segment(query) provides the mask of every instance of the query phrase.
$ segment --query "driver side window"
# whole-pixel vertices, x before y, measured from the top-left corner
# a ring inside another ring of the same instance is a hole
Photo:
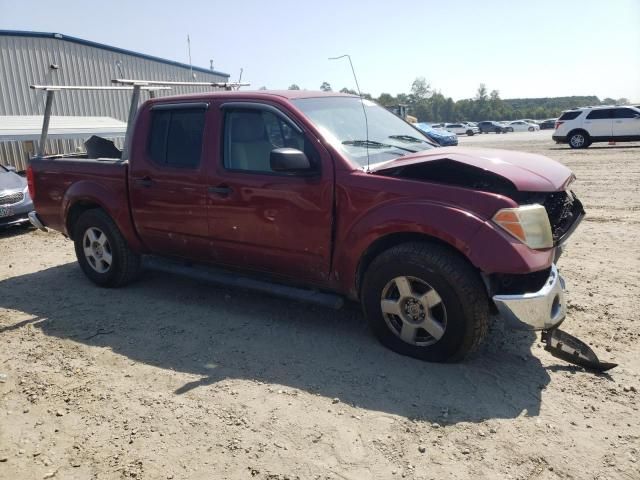
[[[275,173],[270,166],[270,155],[272,150],[285,147],[294,148],[305,152],[313,164],[312,157],[309,153],[304,136],[293,129],[290,125],[277,115],[267,110],[242,108],[226,110],[224,120],[224,168],[231,170],[237,170],[255,172]]]

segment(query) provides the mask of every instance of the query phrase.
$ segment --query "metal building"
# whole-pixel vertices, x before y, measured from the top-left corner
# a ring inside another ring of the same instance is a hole
[[[117,78],[127,78],[166,81],[186,81],[227,82],[230,75],[210,69],[194,67],[181,63],[56,33],[0,30],[0,116],[21,116],[44,115],[45,92],[30,89],[29,84],[66,85],[111,85],[111,80]],[[130,101],[130,93],[109,91],[69,91],[56,96],[51,115],[111,117],[126,122]],[[20,170],[25,169],[30,154],[34,154],[36,146],[33,141],[17,142],[0,142],[0,163],[14,165]],[[60,153],[73,150],[79,145],[78,140],[48,140],[46,147],[47,153]],[[171,91],[159,91],[157,95],[171,95],[209,90],[211,87],[172,87]]]

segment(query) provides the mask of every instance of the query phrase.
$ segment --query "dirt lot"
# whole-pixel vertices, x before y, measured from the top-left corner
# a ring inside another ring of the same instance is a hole
[[[46,478],[335,479],[400,478],[619,479],[640,479],[640,196],[640,144],[598,145],[579,152],[551,143],[549,131],[532,134],[485,135],[461,139],[461,144],[541,152],[570,166],[579,178],[574,188],[589,212],[559,264],[569,287],[569,316],[563,328],[593,345],[601,357],[621,363],[610,375],[594,375],[549,356],[533,333],[505,331],[498,322],[481,354],[461,365],[426,364],[388,352],[373,339],[357,309],[334,312],[251,293],[215,288],[177,277],[149,273],[129,288],[105,291],[90,284],[77,267],[71,243],[54,233],[16,231],[0,234],[0,478],[9,480]]]

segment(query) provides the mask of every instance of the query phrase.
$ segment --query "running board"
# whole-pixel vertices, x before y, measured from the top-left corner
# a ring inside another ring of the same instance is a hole
[[[192,279],[230,288],[238,288],[256,291],[284,298],[317,305],[337,310],[343,307],[344,300],[340,295],[279,284],[240,275],[239,274],[201,265],[191,265],[154,257],[145,257],[142,262],[145,269],[184,276]]]

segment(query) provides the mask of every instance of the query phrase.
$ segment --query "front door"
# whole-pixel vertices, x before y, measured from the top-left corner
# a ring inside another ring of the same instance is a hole
[[[237,104],[220,105],[219,111],[222,134],[222,149],[218,149],[219,157],[210,179],[209,198],[209,228],[214,261],[243,269],[255,270],[279,276],[303,279],[309,283],[322,284],[327,281],[330,264],[333,194],[333,169],[328,152],[316,142],[312,142],[296,123],[275,107],[257,103]],[[304,152],[312,163],[312,171],[301,174],[286,174],[275,172],[270,168],[270,154],[273,149],[285,147],[294,148]]]
[[[149,127],[142,128],[135,143],[130,164],[129,186],[131,207],[134,222],[143,242],[153,253],[200,259],[207,259],[208,249],[207,188],[205,166],[202,160],[203,141],[207,112],[207,103],[183,103],[179,104],[159,104],[140,113],[138,123]]]
[[[621,108],[623,107],[614,109],[613,132],[614,137],[640,137],[640,111],[629,108]]]

